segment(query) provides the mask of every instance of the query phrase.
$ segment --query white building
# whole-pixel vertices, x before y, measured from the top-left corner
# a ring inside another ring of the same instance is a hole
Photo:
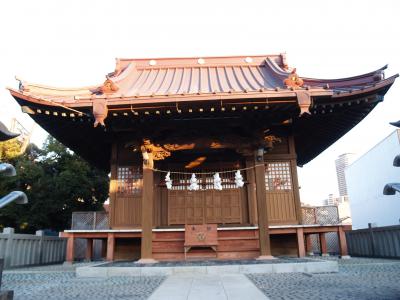
[[[400,221],[400,196],[397,192],[396,195],[390,196],[383,195],[383,188],[386,183],[395,182],[400,182],[400,168],[393,167],[393,160],[396,155],[400,154],[400,129],[395,131],[350,165],[345,171],[348,193],[352,216],[353,228],[356,229],[368,227],[368,223],[372,223],[375,226],[399,225]]]
[[[345,169],[352,163],[354,155],[353,153],[347,153],[340,155],[335,161],[338,184],[339,194],[342,198],[343,197],[348,195],[347,185],[345,173]]]

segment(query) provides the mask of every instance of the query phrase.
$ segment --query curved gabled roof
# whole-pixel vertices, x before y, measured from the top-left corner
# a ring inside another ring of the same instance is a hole
[[[116,70],[108,75],[105,83],[81,88],[59,88],[30,83],[20,80],[20,92],[33,98],[73,104],[79,102],[98,98],[117,99],[148,99],[150,103],[154,99],[173,96],[189,98],[193,100],[197,98],[206,99],[215,99],[216,95],[231,98],[240,98],[244,96],[255,98],[265,98],[267,93],[273,92],[274,95],[293,90],[285,85],[284,80],[290,78],[291,74],[283,54],[277,55],[220,57],[188,58],[134,59],[117,59]],[[320,79],[300,77],[304,82],[303,86],[297,88],[310,90],[315,95],[330,95],[356,91],[373,86],[384,78],[383,72],[386,66],[373,72],[353,77],[338,79]],[[113,86],[108,91],[103,88],[107,82]]]
[[[128,130],[139,130],[143,120],[158,119],[162,115],[167,120],[184,116],[188,121],[196,115],[190,108],[197,105],[201,114],[216,118],[216,106],[236,105],[229,114],[235,114],[235,118],[246,119],[265,103],[265,108],[260,121],[266,124],[273,119],[293,119],[291,129],[296,141],[296,149],[299,165],[305,164],[332,144],[365,117],[383,97],[398,75],[384,79],[385,67],[362,75],[338,79],[320,79],[300,77],[288,67],[284,55],[265,55],[260,56],[209,57],[195,58],[118,59],[115,71],[107,75],[105,83],[81,88],[58,88],[28,83],[21,80],[19,90],[9,89],[13,96],[39,124],[67,146],[102,168],[107,169],[113,128],[129,127]],[[93,130],[93,116],[96,105],[104,106],[109,111],[106,124],[110,131],[105,132],[98,128]],[[189,108],[185,111],[178,109],[178,105]],[[223,115],[228,113],[221,109],[218,114]],[[286,85],[292,80],[296,85]],[[299,117],[305,111],[311,113]]]

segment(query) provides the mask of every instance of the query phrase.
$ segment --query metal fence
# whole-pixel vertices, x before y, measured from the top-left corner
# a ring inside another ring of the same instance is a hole
[[[84,212],[73,212],[72,215],[71,230],[90,230],[109,229],[109,218],[107,212],[99,211],[88,211]]]
[[[4,258],[4,267],[5,269],[25,266],[47,264],[58,263],[65,261],[66,248],[66,239],[57,237],[44,236],[43,231],[37,231],[36,235],[24,234],[15,234],[13,228],[5,228],[0,236],[0,258]]]
[[[315,207],[302,207],[303,224],[307,224],[308,225],[312,224],[329,225],[336,225],[340,223],[338,211],[338,207],[336,206],[319,206]]]
[[[400,258],[400,225],[380,227],[371,227],[369,224],[369,228],[350,231],[346,232],[346,236],[349,253],[352,256],[379,257],[386,258]]]
[[[94,230],[109,229],[109,216],[107,212],[103,211],[88,211],[84,212],[73,212],[72,215],[71,230]],[[85,259],[85,255],[87,244],[86,239],[75,238],[74,243],[75,255],[74,260],[81,260]],[[102,243],[107,242],[99,239],[94,239],[92,259],[97,260],[102,259]]]
[[[302,207],[303,225],[335,225],[340,224],[339,214],[337,206],[320,206],[316,207]],[[336,232],[329,232],[325,234],[327,245],[327,249],[328,253],[335,254],[339,253],[339,243],[338,236]],[[319,234],[312,234],[311,237],[312,244],[312,248],[314,253],[321,253],[319,238]]]

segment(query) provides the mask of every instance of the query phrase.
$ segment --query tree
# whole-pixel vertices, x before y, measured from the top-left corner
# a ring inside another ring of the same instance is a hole
[[[17,189],[24,191],[29,199],[29,203],[23,206],[11,205],[0,210],[0,226],[8,226],[18,228],[24,232],[33,232],[39,229],[63,230],[69,228],[72,211],[81,211],[99,210],[108,196],[108,177],[106,173],[96,169],[64,146],[52,137],[48,137],[42,150],[31,144],[23,155],[15,156],[14,145],[0,145],[1,153],[6,153],[2,159],[13,163],[17,169],[17,176],[12,178],[0,178],[0,194],[5,194],[9,191]]]

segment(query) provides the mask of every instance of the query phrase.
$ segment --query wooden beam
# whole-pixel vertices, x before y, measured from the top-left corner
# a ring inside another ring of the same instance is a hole
[[[259,237],[260,251],[260,255],[259,259],[271,259],[272,257],[271,252],[269,231],[268,224],[268,217],[266,193],[265,176],[265,167],[263,157],[259,158],[257,156],[257,152],[255,152],[255,170],[256,192],[258,217]]]
[[[91,238],[87,239],[86,240],[86,247],[85,256],[85,260],[90,261],[92,260],[93,246],[93,239],[89,239]]]
[[[73,234],[69,234],[68,236],[67,243],[66,258],[66,262],[71,263],[74,261],[74,241],[75,239]]]
[[[325,233],[321,232],[320,234],[319,232],[319,237],[321,253],[321,256],[329,256],[328,252],[327,251],[327,246],[326,237]]]
[[[297,235],[298,251],[298,255],[299,257],[303,257],[306,256],[305,246],[304,239],[304,233],[303,228],[297,228]]]
[[[109,261],[113,261],[114,260],[115,246],[115,238],[114,233],[110,233],[108,234],[107,245],[107,255],[106,259]]]

